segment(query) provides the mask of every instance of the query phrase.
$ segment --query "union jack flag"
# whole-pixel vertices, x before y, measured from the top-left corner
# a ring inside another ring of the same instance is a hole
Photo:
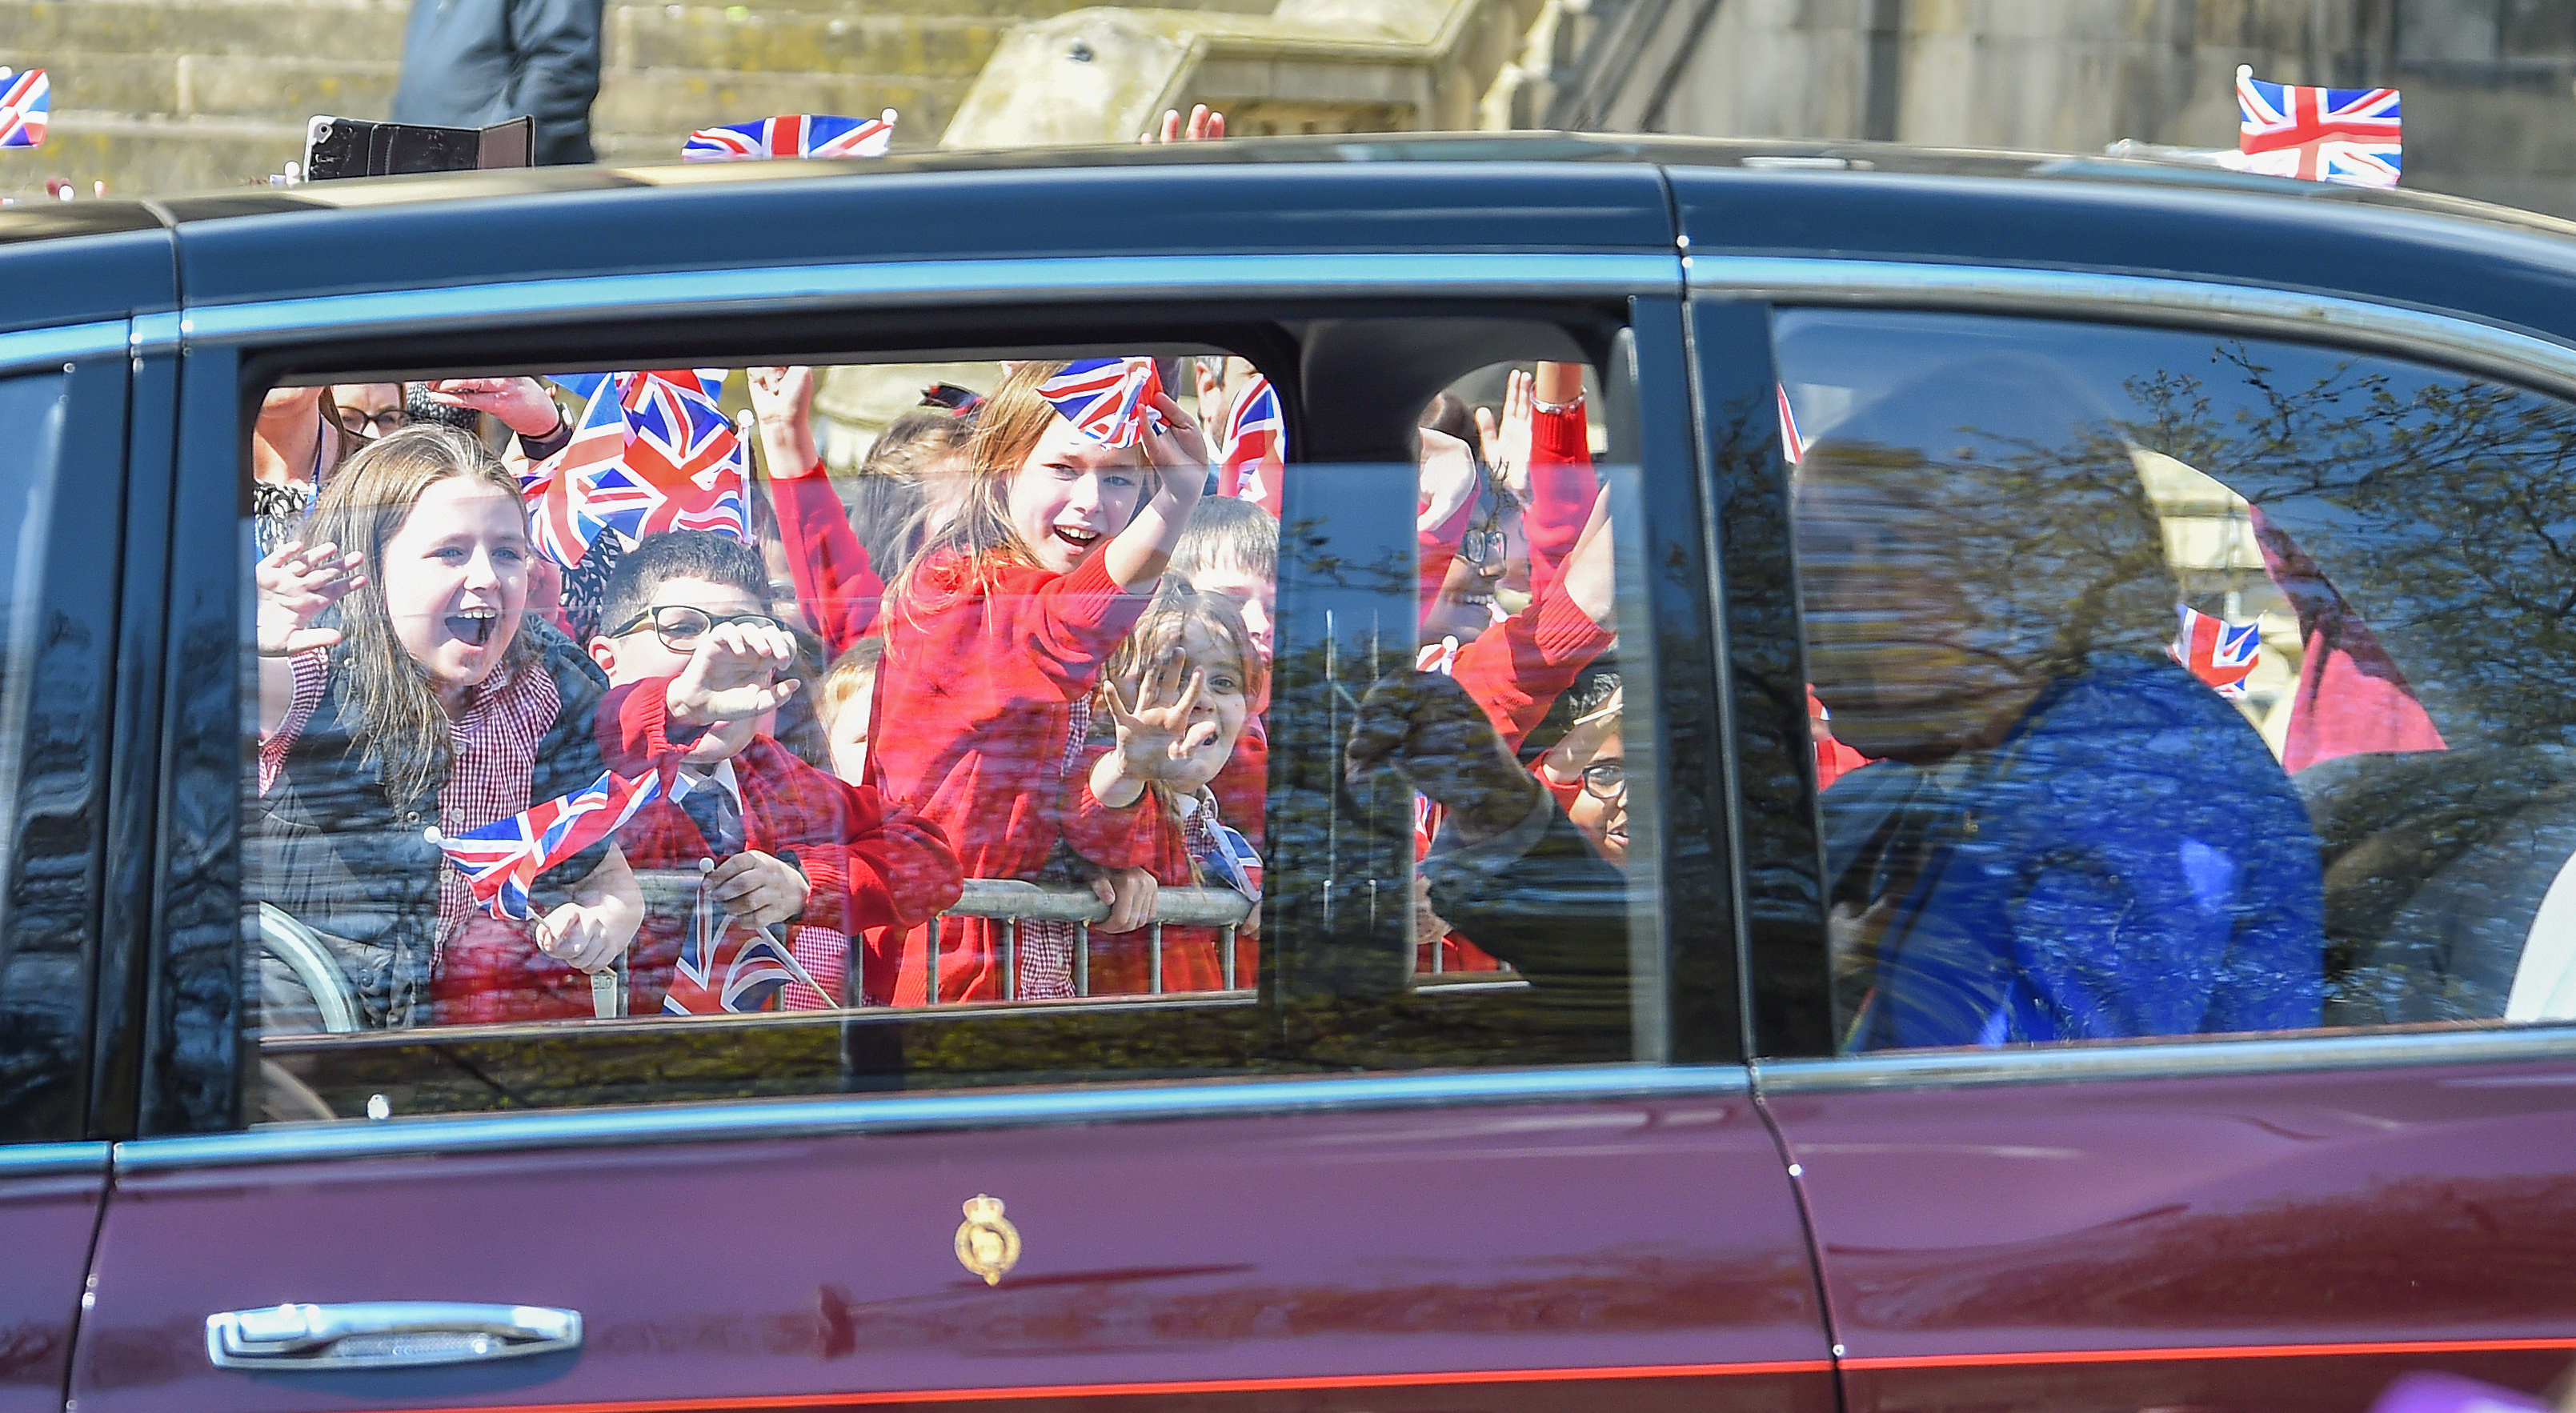
[[[2246,696],[2243,683],[2258,663],[2261,645],[2260,624],[2236,625],[2214,616],[2201,614],[2187,605],[2178,605],[2180,629],[2169,651],[2185,667],[2225,698],[2236,699]]]
[[[31,69],[12,77],[6,68],[0,68],[0,148],[34,148],[42,145],[48,131],[50,86],[46,70]]]
[[[611,835],[661,792],[658,776],[649,774],[631,780],[606,771],[590,786],[475,830],[442,838],[439,844],[448,861],[464,875],[477,901],[495,918],[523,920],[530,918],[528,891],[536,875],[552,868]]]
[[[1207,833],[1192,852],[1205,876],[1255,901],[1261,899],[1263,884],[1263,864],[1259,853],[1240,832],[1212,818],[1207,821]]]
[[[1226,416],[1221,446],[1219,487],[1222,495],[1260,502],[1275,515],[1280,507],[1281,488],[1275,483],[1286,451],[1284,420],[1277,395],[1267,379],[1255,373],[1243,386]]]
[[[2236,70],[2241,116],[2239,159],[2228,165],[2265,174],[2365,186],[2394,187],[2399,183],[2402,156],[2400,92],[2393,88],[2353,89],[2290,86],[2253,79],[2249,65]]]
[[[1112,449],[1135,446],[1142,438],[1149,421],[1156,432],[1164,430],[1163,418],[1150,405],[1164,391],[1153,359],[1131,357],[1077,360],[1039,387],[1040,396],[1088,438]]]
[[[571,440],[558,454],[523,478],[522,489],[530,505],[531,537],[539,551],[566,567],[575,566],[602,531],[614,530],[630,541],[674,529],[708,530],[750,543],[746,460],[740,440],[700,374],[686,369],[610,374],[596,385]]]
[[[832,994],[798,961],[774,929],[756,929],[728,918],[702,885],[688,935],[684,939],[664,1002],[664,1012],[676,1015],[706,1015],[774,1010],[789,983],[801,983],[828,998]]]
[[[693,162],[881,156],[888,150],[897,118],[896,110],[888,108],[876,120],[826,115],[783,115],[745,123],[712,127],[694,132],[682,147],[682,159]]]

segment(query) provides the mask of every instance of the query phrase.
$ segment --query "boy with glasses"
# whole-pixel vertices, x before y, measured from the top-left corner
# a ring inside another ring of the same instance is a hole
[[[776,676],[795,656],[793,635],[769,613],[768,575],[758,551],[719,534],[680,530],[648,537],[623,555],[607,583],[599,631],[588,650],[613,685],[598,718],[609,766],[629,775],[659,764],[671,769],[666,792],[623,830],[619,839],[639,875],[655,870],[690,898],[692,918],[654,907],[637,940],[631,964],[630,1008],[638,1012],[819,1008],[887,1001],[900,936],[957,900],[960,870],[945,838],[928,821],[890,811],[873,788],[843,781],[796,758],[762,729],[765,715],[802,685]],[[690,929],[705,930],[720,912],[719,931],[781,940],[798,967],[735,972],[736,986],[706,973],[720,950]],[[852,937],[865,946],[859,997],[848,996]],[[754,974],[785,978],[785,986],[747,984]]]

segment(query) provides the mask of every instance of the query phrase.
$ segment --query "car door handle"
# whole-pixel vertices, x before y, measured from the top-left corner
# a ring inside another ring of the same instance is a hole
[[[582,1316],[576,1311],[541,1307],[433,1302],[364,1302],[332,1305],[295,1304],[211,1314],[206,1321],[208,1354],[217,1367],[278,1371],[406,1368],[483,1361],[579,1348],[582,1340]]]

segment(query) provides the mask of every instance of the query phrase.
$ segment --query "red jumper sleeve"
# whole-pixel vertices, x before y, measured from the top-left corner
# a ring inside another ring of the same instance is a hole
[[[989,593],[991,623],[1002,639],[993,650],[1017,653],[1057,687],[1067,701],[1077,700],[1094,689],[1100,670],[1134,626],[1149,602],[1150,594],[1130,594],[1119,587],[1106,568],[1104,554],[1095,552],[1071,572],[1056,576],[1039,571],[1000,576]]]
[[[674,678],[665,677],[640,681],[611,689],[602,699],[596,718],[596,729],[605,765],[620,775],[632,777],[648,770],[665,771],[676,767],[679,759],[704,733],[704,728],[670,724],[667,715],[667,691]]]
[[[1587,416],[1584,403],[1580,400],[1561,410],[1533,413],[1530,479],[1532,504],[1525,509],[1523,523],[1529,547],[1533,597],[1546,597],[1561,576],[1563,562],[1579,541],[1598,493],[1598,483],[1589,449]]]
[[[1090,789],[1091,770],[1112,747],[1087,748],[1077,769],[1067,775],[1063,831],[1067,843],[1077,855],[1103,868],[1156,868],[1162,850],[1160,846],[1168,832],[1159,800],[1148,788],[1132,806],[1116,810],[1099,802]]]
[[[847,510],[820,462],[801,475],[771,478],[771,496],[776,512],[781,543],[789,561],[798,597],[811,626],[824,641],[830,656],[836,658],[869,633],[877,619],[884,592],[882,583],[848,519]]]
[[[1613,640],[1613,635],[1599,626],[1565,594],[1555,594],[1538,601],[1484,633],[1458,653],[1452,675],[1483,708],[1508,747],[1515,749],[1581,673]]]
[[[877,849],[893,923],[907,928],[920,924],[957,903],[962,891],[963,872],[948,839],[934,822],[907,808],[889,808],[875,789],[869,786],[849,786],[878,812]]]

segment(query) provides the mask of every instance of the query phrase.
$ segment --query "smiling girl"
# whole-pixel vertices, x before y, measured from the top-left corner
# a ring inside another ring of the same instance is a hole
[[[985,404],[969,447],[969,484],[955,518],[914,558],[888,620],[871,750],[887,796],[909,803],[948,835],[967,877],[1073,881],[1070,856],[1061,849],[1061,796],[1068,762],[1085,740],[1088,699],[1106,662],[1140,615],[1203,488],[1207,449],[1198,427],[1159,390],[1149,400],[1161,420],[1127,448],[1108,445],[1058,413],[1039,390],[1067,365],[1040,361],[1016,365]],[[934,947],[907,947],[895,1003],[1002,997],[999,926],[984,919],[945,919]],[[1049,927],[1021,927],[1021,995],[1069,994],[1069,924],[1059,950]]]
[[[436,1019],[508,1019],[591,1012],[586,972],[608,965],[633,936],[641,916],[641,893],[612,842],[539,876],[539,902],[561,900],[533,924],[501,923],[475,910],[460,874],[445,865],[438,841],[590,785],[604,769],[593,720],[606,684],[585,657],[550,626],[525,614],[530,552],[517,481],[467,434],[424,425],[394,433],[355,454],[326,487],[297,540],[263,557],[255,569],[260,688],[259,798],[249,828],[249,891],[317,931],[355,987],[362,1025],[400,1028]],[[262,959],[264,1029],[319,1028],[308,995],[282,965]],[[527,974],[529,995],[483,995],[477,977]]]

